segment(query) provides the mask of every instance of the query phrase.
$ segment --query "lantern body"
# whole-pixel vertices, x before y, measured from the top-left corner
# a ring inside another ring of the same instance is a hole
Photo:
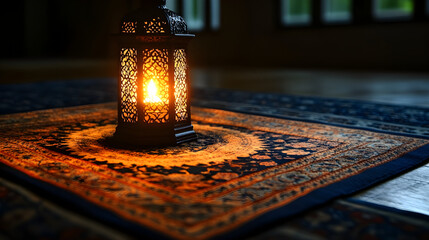
[[[123,20],[119,37],[120,67],[118,86],[118,124],[114,137],[118,141],[128,144],[145,146],[166,145],[173,145],[196,139],[196,135],[191,124],[190,99],[190,83],[187,56],[187,43],[195,36],[187,33],[187,27],[182,17],[165,8],[165,0],[144,1],[141,9],[127,16]]]

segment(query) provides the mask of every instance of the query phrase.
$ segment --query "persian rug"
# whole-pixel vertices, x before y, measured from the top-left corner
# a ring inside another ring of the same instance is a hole
[[[429,144],[421,130],[413,134],[403,131],[396,135],[389,134],[390,129],[385,128],[389,123],[373,131],[363,130],[361,125],[349,128],[335,124],[323,124],[322,120],[297,121],[286,117],[282,118],[270,116],[274,112],[263,112],[259,115],[244,113],[245,106],[235,112],[198,106],[192,109],[194,125],[199,140],[176,147],[145,149],[122,149],[115,146],[110,139],[115,130],[116,104],[111,103],[0,116],[0,158],[2,174],[7,174],[83,212],[96,219],[125,230],[136,236],[155,238],[203,239],[210,238],[234,238],[245,233],[250,229],[296,214],[340,196],[350,194],[388,178],[400,172],[423,163],[428,160]]]
[[[418,214],[402,211],[347,199],[336,201],[315,210],[305,212],[302,216],[265,225],[266,230],[260,233],[251,230],[248,240],[303,239],[313,240],[328,239],[404,239],[429,239],[429,218]],[[76,239],[83,240],[106,239],[134,239],[134,238],[99,224],[81,215],[73,214],[69,210],[52,203],[48,200],[33,193],[9,181],[0,179],[0,225],[0,239]]]
[[[406,106],[386,104],[355,100],[322,98],[317,97],[297,96],[278,94],[256,93],[223,90],[199,89],[194,91],[195,105],[202,107],[216,108],[233,111],[303,121],[356,128],[360,129],[390,133],[399,135],[414,136],[429,138],[429,109],[424,107]]]

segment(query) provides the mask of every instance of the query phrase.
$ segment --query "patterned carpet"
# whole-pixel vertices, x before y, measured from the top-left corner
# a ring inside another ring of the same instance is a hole
[[[382,232],[395,225],[398,234],[426,237],[428,233],[428,220],[423,217],[416,224],[399,217],[402,213],[390,215],[373,208],[347,202],[337,202],[307,214],[287,225],[295,229],[281,227],[284,220],[309,211],[338,197],[347,195],[372,185],[428,160],[429,147],[427,138],[428,128],[421,119],[429,115],[428,110],[347,101],[261,94],[200,90],[196,92],[192,116],[199,140],[176,147],[144,149],[120,149],[110,140],[115,130],[116,103],[110,103],[0,116],[0,158],[2,175],[47,197],[47,201],[60,202],[60,208],[73,209],[82,218],[96,224],[83,224],[79,221],[70,221],[72,217],[59,214],[54,208],[43,212],[32,210],[36,202],[5,179],[0,188],[0,201],[4,207],[0,211],[4,235],[15,239],[14,229],[21,228],[26,230],[16,234],[41,237],[76,236],[82,239],[120,237],[177,238],[182,239],[233,238],[253,235],[267,227],[275,229],[261,234],[259,238],[288,236],[295,239],[340,236],[348,219],[351,226],[360,226],[361,231],[354,236],[360,237],[370,234],[376,238],[387,236]],[[359,212],[371,222],[380,224],[381,228],[365,228],[361,219],[348,213]],[[98,223],[111,226],[118,231],[108,237]],[[395,123],[395,118],[402,117],[385,113],[403,108],[396,113],[411,116]],[[19,218],[20,210],[26,218],[14,225],[6,219]],[[318,229],[304,236],[297,229]],[[337,225],[336,233],[327,226]],[[374,118],[385,114],[387,119]],[[353,115],[352,108],[361,113]],[[343,214],[335,219],[335,212]],[[46,226],[55,226],[50,232]],[[277,231],[275,225],[286,231]],[[316,108],[317,103],[326,109]],[[305,226],[310,219],[312,226]],[[52,221],[57,218],[65,220]]]

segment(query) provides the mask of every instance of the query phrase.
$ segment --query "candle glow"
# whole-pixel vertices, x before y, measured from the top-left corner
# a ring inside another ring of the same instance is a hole
[[[147,86],[146,91],[144,102],[145,103],[158,103],[162,102],[162,101],[158,95],[158,89],[153,79],[151,79]]]

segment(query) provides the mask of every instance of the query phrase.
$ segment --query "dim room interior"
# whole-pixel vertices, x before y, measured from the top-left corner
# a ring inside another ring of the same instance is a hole
[[[0,239],[384,239],[429,239],[429,0],[89,0],[15,0],[1,8],[2,46],[0,60]]]

